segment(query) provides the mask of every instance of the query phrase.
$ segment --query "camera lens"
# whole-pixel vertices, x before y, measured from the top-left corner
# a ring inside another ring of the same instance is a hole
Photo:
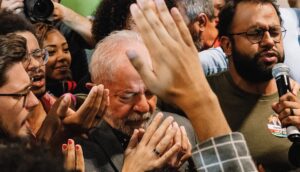
[[[52,5],[51,1],[43,0],[37,0],[35,4],[34,3],[33,12],[33,16],[39,18],[47,18],[52,14],[53,10],[53,3]]]
[[[44,21],[53,13],[54,7],[54,6],[51,0],[24,0],[25,9],[24,7],[24,9],[26,16],[30,18],[30,20],[35,21]]]

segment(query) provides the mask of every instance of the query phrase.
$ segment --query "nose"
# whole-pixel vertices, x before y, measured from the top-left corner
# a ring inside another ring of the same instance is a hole
[[[30,57],[31,59],[30,63],[27,69],[25,70],[28,71],[34,71],[38,69],[40,69],[38,68],[42,65],[41,64],[39,61],[32,57]]]
[[[273,39],[268,31],[267,31],[265,32],[264,33],[264,34],[260,43],[261,46],[263,47],[270,48],[274,46],[275,44],[275,43],[274,39]]]
[[[148,101],[145,95],[143,94],[138,97],[137,98],[137,99],[133,108],[134,111],[138,113],[145,113],[149,112],[150,108]]]
[[[61,49],[60,51],[59,49],[57,56],[58,54],[57,58],[58,56],[57,61],[63,62],[61,61],[68,61],[69,56],[68,58],[69,54],[70,53],[63,52],[65,51]]]
[[[32,92],[31,90],[28,95],[27,100],[25,106],[25,107],[27,110],[31,110],[39,104],[39,100],[37,98]]]

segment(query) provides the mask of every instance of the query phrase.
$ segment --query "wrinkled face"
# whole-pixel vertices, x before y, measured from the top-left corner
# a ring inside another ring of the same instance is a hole
[[[128,135],[132,135],[134,129],[145,128],[153,115],[154,111],[156,107],[156,98],[146,87],[138,73],[130,63],[127,58],[126,61],[119,66],[118,65],[113,77],[113,81],[109,84],[105,85],[110,91],[109,96],[110,100],[110,104],[107,112],[103,118],[113,127]],[[140,53],[149,56],[144,47],[140,47],[135,49]]]
[[[254,83],[267,81],[272,78],[272,67],[277,63],[284,61],[282,38],[276,43],[273,38],[267,30],[263,35],[263,36],[260,42],[256,43],[251,43],[248,38],[245,34],[241,35],[234,35],[231,42],[232,46],[232,57],[229,57],[229,60],[232,61],[237,72],[240,76],[246,80]],[[240,3],[237,7],[236,15],[233,20],[232,27],[232,33],[247,32],[250,28],[270,30],[276,26],[280,25],[280,21],[273,6],[270,4],[241,3]]]
[[[10,137],[14,138],[17,137],[27,137],[29,133],[29,126],[26,120],[30,111],[36,106],[39,102],[32,92],[29,90],[31,85],[30,80],[28,75],[24,69],[22,63],[17,63],[12,66],[6,73],[7,81],[5,85],[0,88],[0,94],[26,94],[26,102],[25,100],[25,96],[0,96],[0,127],[3,132]],[[16,73],[18,77],[16,80]]]
[[[40,48],[37,40],[35,36],[30,32],[26,32],[18,32],[17,34],[24,37],[26,39],[27,43],[27,50],[30,55],[31,59],[29,66],[24,66],[30,77],[31,78],[33,79],[32,86],[32,91],[37,97],[41,97],[45,92],[46,91],[45,84],[45,65],[42,64],[37,58],[38,57],[34,57],[35,52],[36,52],[41,49]]]
[[[216,25],[214,19],[210,20],[208,20],[206,25],[205,28],[205,29],[201,35],[203,42],[203,46],[202,50],[208,49],[213,47],[214,44],[216,40],[218,35],[218,31],[216,27]]]
[[[48,61],[46,65],[46,74],[47,78],[50,78],[56,80],[63,80],[70,79],[71,77],[70,65],[71,63],[71,54],[70,54],[68,45],[65,38],[64,37],[60,32],[56,30],[49,31],[43,43],[43,48],[47,49],[48,53],[49,53],[49,57]]]
[[[202,13],[200,18],[199,16],[198,19],[190,23],[189,25],[189,29],[193,39],[193,41],[198,51],[202,51],[210,48],[213,47],[213,46],[218,35],[218,31],[216,27],[216,25],[214,19],[210,20],[206,14]]]

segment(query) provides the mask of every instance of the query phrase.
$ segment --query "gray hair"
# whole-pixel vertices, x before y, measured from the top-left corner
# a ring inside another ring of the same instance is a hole
[[[181,12],[181,10],[185,10],[180,13],[184,12],[183,14],[188,18],[184,20],[186,20],[186,24],[190,24],[200,13],[203,13],[207,15],[210,20],[212,20],[214,17],[214,11],[213,0],[175,0],[176,3]]]
[[[108,84],[113,80],[115,71],[123,62],[130,61],[126,58],[126,51],[129,44],[139,43],[143,43],[142,39],[136,32],[127,30],[113,32],[108,36],[103,39],[98,43],[92,56],[91,61],[89,66],[89,70],[91,75],[92,82],[96,84]]]

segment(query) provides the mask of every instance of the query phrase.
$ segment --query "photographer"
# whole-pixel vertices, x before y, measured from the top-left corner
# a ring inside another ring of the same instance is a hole
[[[80,15],[69,8],[62,5],[59,0],[54,1],[48,0],[0,0],[1,5],[1,9],[4,9],[20,15],[25,15],[27,19],[34,23],[39,22],[43,22],[54,25],[64,36],[68,42],[72,58],[71,70],[72,72],[73,80],[77,82],[84,76],[88,73],[88,63],[86,54],[84,49],[89,49],[94,48],[95,43],[93,40],[91,31],[92,21]]]

